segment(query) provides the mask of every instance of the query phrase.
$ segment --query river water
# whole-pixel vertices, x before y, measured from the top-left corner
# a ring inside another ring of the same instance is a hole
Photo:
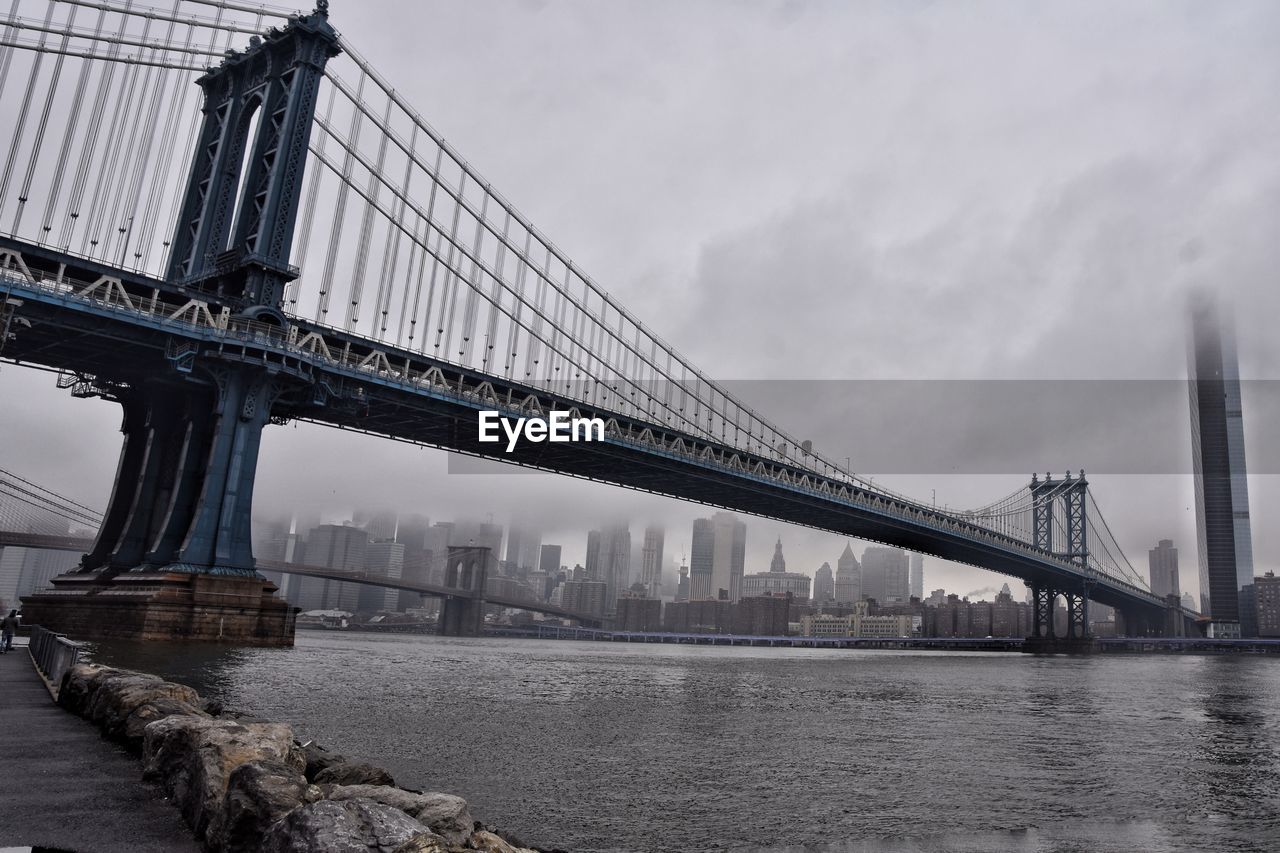
[[[1280,850],[1280,658],[1142,656],[1036,657],[1012,653],[853,651],[382,636],[300,632],[295,649],[222,650],[153,644],[98,646],[95,659],[180,679],[235,709],[293,724],[299,736],[385,767],[406,787],[447,791],[467,798],[479,819],[513,832],[529,843],[578,851],[1082,851]]]

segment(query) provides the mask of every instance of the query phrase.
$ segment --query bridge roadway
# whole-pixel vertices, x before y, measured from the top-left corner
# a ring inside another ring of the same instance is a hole
[[[112,385],[153,383],[162,374],[204,382],[196,367],[220,362],[255,365],[294,385],[271,410],[275,420],[300,419],[678,498],[881,543],[1005,574],[1061,591],[1086,592],[1090,599],[1159,621],[1166,604],[1147,590],[945,512],[868,489],[842,476],[818,472],[764,450],[757,452],[653,422],[622,404],[593,405],[567,394],[462,367],[414,351],[396,348],[293,316],[287,328],[226,317],[210,294],[6,237],[0,237],[0,294],[21,302],[14,316],[23,320],[1,354],[5,359],[79,373],[85,379],[73,394],[109,396]],[[522,444],[507,455],[501,446],[477,442],[477,412],[493,409],[521,416],[557,409],[607,420],[605,442]]]

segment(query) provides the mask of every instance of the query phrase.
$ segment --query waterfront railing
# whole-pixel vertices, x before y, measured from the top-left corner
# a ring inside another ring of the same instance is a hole
[[[63,675],[77,663],[84,645],[68,639],[66,635],[50,631],[39,626],[31,626],[30,632],[29,652],[38,669],[50,683],[56,686],[61,684]]]

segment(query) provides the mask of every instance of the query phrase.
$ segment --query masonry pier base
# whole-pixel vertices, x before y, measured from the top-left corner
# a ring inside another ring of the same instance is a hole
[[[23,597],[23,621],[81,639],[209,642],[259,646],[293,646],[296,611],[276,595],[276,585],[260,577],[168,572],[134,572],[106,578],[90,573],[69,573],[53,579],[53,588]]]

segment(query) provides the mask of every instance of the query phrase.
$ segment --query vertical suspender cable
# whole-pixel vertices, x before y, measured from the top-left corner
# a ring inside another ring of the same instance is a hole
[[[18,204],[14,217],[12,233],[19,233],[21,217],[28,199],[39,156],[43,148],[43,142],[66,56],[59,53],[55,59],[40,118],[38,122],[23,182],[19,191]],[[70,43],[70,32],[73,26],[77,9],[73,7],[70,11],[66,22],[67,32],[63,37],[61,46],[64,51]]]
[[[14,125],[14,130],[3,173],[0,177],[0,211],[7,201],[10,183],[22,140],[29,111],[34,97],[36,84],[39,78],[44,52],[40,50],[33,59],[22,103],[18,112],[18,117]],[[44,24],[48,27],[52,18],[54,4],[50,3]],[[39,47],[44,48],[46,41],[46,33],[39,35]],[[19,209],[22,204],[21,199],[18,204]]]
[[[41,220],[41,229],[40,242],[44,242],[51,235],[54,215],[60,196],[66,168],[74,144],[80,133],[79,115],[82,109],[90,73],[94,66],[93,60],[87,59],[80,59],[80,71],[65,125],[65,129],[54,176]],[[105,10],[100,10],[95,23],[94,38],[100,35],[105,18]]]

